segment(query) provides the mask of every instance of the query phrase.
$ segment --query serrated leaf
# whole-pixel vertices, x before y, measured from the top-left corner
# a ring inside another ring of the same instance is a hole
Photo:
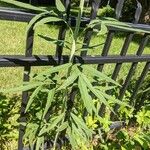
[[[74,83],[74,82],[77,78],[79,75],[79,73],[78,75],[75,71],[72,75],[71,73],[71,77],[70,75],[64,82],[57,90],[58,91],[64,89],[65,89],[69,86]]]
[[[81,128],[77,128],[75,124],[73,122],[72,125],[73,132],[83,140],[85,141],[83,142],[87,141],[87,135],[86,134]]]
[[[111,102],[116,103],[120,105],[131,107],[130,105],[129,105],[125,102],[123,102],[107,94],[100,91],[99,91],[104,97],[110,101],[113,101]]]
[[[88,128],[83,119],[78,117],[72,113],[71,112],[71,116],[74,121],[75,121],[76,125],[84,130],[88,137],[91,137],[93,133],[93,131]]]
[[[68,127],[68,122],[66,121],[67,122],[63,122],[59,128],[58,126],[57,132],[60,132],[64,130]]]
[[[77,145],[76,141],[73,135],[70,127],[68,128],[67,129],[67,134],[69,138],[69,140],[73,149],[75,149]]]
[[[56,4],[56,8],[61,12],[65,12],[65,8],[62,2],[60,1],[62,0],[55,0]]]
[[[36,88],[32,94],[29,99],[26,107],[25,112],[27,112],[27,111],[33,102],[34,101],[34,97],[37,96],[37,95],[41,89],[43,87],[41,86],[40,86]]]
[[[118,86],[120,86],[120,84],[119,84],[115,81],[113,80],[103,73],[88,65],[87,67],[87,65],[83,65],[82,68],[86,70],[87,70],[88,74],[92,75],[90,76],[95,76],[99,78],[101,80],[106,80],[106,81],[114,84]]]
[[[78,84],[79,89],[80,91],[81,97],[83,101],[84,105],[88,112],[92,115],[92,110],[93,106],[91,105],[93,105],[91,96],[89,95],[88,90],[85,84],[85,83],[81,77],[79,77]]]
[[[45,84],[41,82],[39,82],[33,83],[31,82],[25,85],[20,86],[15,88],[8,89],[4,89],[0,90],[0,92],[5,93],[12,93],[22,91],[27,91],[37,87],[38,86]]]
[[[60,22],[61,21],[62,23],[63,19],[56,17],[47,17],[45,18],[44,18],[39,21],[34,25],[33,29],[34,29],[38,26],[44,25],[44,24],[52,22]]]
[[[54,97],[55,91],[55,89],[53,89],[49,91],[48,94],[46,105],[44,110],[43,117],[44,118],[48,111],[50,107]]]
[[[39,7],[32,6],[32,5],[21,2],[14,0],[0,0],[0,2],[4,2],[10,4],[15,5],[15,6],[27,9],[37,11],[41,11],[39,12],[47,11]]]
[[[103,105],[106,105],[113,113],[113,109],[112,109],[107,101],[103,95],[99,92],[98,93],[98,89],[97,91],[89,81],[85,75],[83,74],[81,74],[81,76],[84,81],[91,92],[103,103],[105,104]]]
[[[69,68],[72,64],[73,63],[68,63],[66,64],[65,64],[57,66],[52,67],[38,74],[34,79],[37,79],[44,75],[47,75],[48,76],[53,73],[62,71],[64,69],[65,70]]]
[[[52,120],[54,121],[50,123],[50,124],[43,127],[40,132],[39,135],[40,136],[43,134],[48,132],[55,128],[58,123],[64,118],[64,113],[60,114],[59,116],[57,116],[55,120]]]
[[[45,144],[43,144],[44,142],[44,136],[40,137],[38,137],[36,143],[36,149],[34,150],[41,150],[41,146]]]

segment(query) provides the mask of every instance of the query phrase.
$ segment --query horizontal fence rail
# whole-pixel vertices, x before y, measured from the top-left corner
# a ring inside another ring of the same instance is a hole
[[[4,7],[0,7],[0,20],[7,20],[14,21],[25,22],[29,22],[36,14],[37,13],[33,13],[23,10],[19,10],[8,8],[7,9]],[[131,28],[139,29],[144,30],[146,30],[142,32],[149,32],[150,30],[150,25],[142,24],[138,24],[128,23],[124,22],[129,25],[130,25]],[[130,30],[128,31],[127,29],[123,29],[115,27],[113,27],[109,26],[108,29],[111,30],[128,32],[126,31],[130,32],[134,32]],[[83,17],[81,23],[81,27],[85,27],[90,21],[90,19],[88,18]],[[75,16],[74,18],[73,16],[69,18],[70,24],[73,26],[75,26],[76,21]],[[60,26],[60,23],[59,24]]]
[[[140,88],[146,76],[150,70],[150,50],[148,54],[143,54],[144,49],[149,40],[150,34],[147,32],[150,32],[150,26],[145,24],[138,24],[139,19],[142,9],[141,5],[137,0],[137,6],[135,14],[133,23],[127,23],[131,28],[143,30],[141,34],[141,40],[138,44],[139,46],[137,50],[134,55],[129,55],[127,54],[130,44],[132,41],[136,32],[134,32],[129,29],[123,29],[115,27],[109,26],[108,27],[109,32],[108,32],[104,46],[102,49],[102,53],[98,48],[99,53],[98,55],[92,56],[88,54],[88,51],[82,51],[81,54],[74,56],[74,63],[88,64],[92,64],[97,65],[97,70],[103,71],[105,64],[116,64],[112,74],[111,78],[116,80],[123,64],[127,63],[130,64],[129,70],[120,90],[119,94],[118,99],[122,100],[133,76],[136,69],[139,63],[144,63],[144,68],[141,73],[135,85],[131,98],[130,105],[135,103],[134,99],[135,99]],[[55,55],[33,55],[34,31],[32,26],[27,34],[25,54],[23,55],[0,55],[0,67],[23,67],[25,72],[23,75],[23,81],[30,81],[29,75],[31,71],[32,66],[54,66],[66,63],[70,60],[68,55],[63,55],[63,46],[57,45]],[[16,21],[23,22],[29,22],[38,12],[33,12],[21,9],[13,8],[0,7],[0,20]],[[117,32],[126,34],[124,42],[121,50],[116,50],[119,53],[115,55],[110,55],[109,53],[114,36]],[[83,17],[81,23],[81,27],[85,27],[90,21],[96,18],[98,9],[101,2],[101,0],[93,0],[91,4],[92,9],[90,14],[88,18]],[[72,26],[76,26],[76,18],[70,15],[71,0],[64,0],[64,5],[66,9],[67,13],[65,20]],[[20,122],[26,122],[26,115],[24,112],[29,96],[28,92],[22,92],[22,101],[20,113]],[[59,25],[59,33],[57,36],[59,40],[65,40],[66,31],[66,27],[63,23],[59,22],[52,25]],[[90,29],[85,32],[84,38],[84,45],[81,47],[85,49],[90,45],[91,38],[94,30]],[[19,131],[18,150],[23,150],[24,145],[23,144],[23,137],[25,129],[26,128],[21,125],[20,124]],[[115,13],[116,14],[115,18],[119,21],[122,11],[125,0],[119,0],[116,6]],[[72,104],[74,100],[76,92],[76,89],[72,89],[70,96],[70,102],[71,100],[70,108],[68,108],[68,111],[72,109]],[[104,105],[102,105],[100,111],[101,117],[105,111]],[[118,106],[115,106],[114,110],[118,110]],[[114,118],[114,114],[111,114],[112,119]],[[141,104],[145,103],[142,100]]]
[[[52,55],[32,55],[31,57],[27,57],[22,55],[16,55],[10,56],[6,55],[4,56],[0,56],[0,67],[21,67],[29,65],[30,66],[41,66],[56,65],[58,61],[58,57],[56,57]],[[104,56],[98,56],[92,57],[94,56],[88,56],[88,55],[85,57],[75,56],[74,59],[74,63],[91,64],[101,64],[122,63],[129,63],[146,62],[150,61],[150,55],[146,55],[138,56],[138,57],[134,55],[128,55],[124,56],[116,55],[111,55],[103,57]],[[67,63],[69,60],[69,56],[67,55],[62,55],[61,62],[61,64]]]

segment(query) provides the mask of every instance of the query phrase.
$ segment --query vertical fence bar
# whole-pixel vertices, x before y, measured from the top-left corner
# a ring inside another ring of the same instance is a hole
[[[120,56],[125,56],[129,47],[130,44],[133,38],[134,34],[135,33],[128,33],[127,37],[126,38],[120,54]],[[134,23],[137,24],[139,20],[142,10],[142,8],[141,4],[137,1],[137,8],[135,14],[135,18]],[[114,71],[112,75],[112,79],[115,80],[116,80],[117,77],[120,71],[122,64],[123,63],[119,63],[117,64],[116,65]]]
[[[58,40],[65,40],[66,31],[67,29],[66,30],[66,26],[64,23],[60,28],[58,36]],[[68,23],[69,20],[70,10],[71,1],[69,0],[64,0],[64,3],[66,10],[67,15],[65,19]],[[56,50],[56,54],[55,54],[57,58],[58,56],[58,64],[60,64],[62,54],[63,50],[63,44],[62,46],[58,45],[57,45]]]
[[[115,34],[115,31],[108,30],[110,31],[108,32],[104,47],[102,51],[101,57],[102,56],[107,56],[112,42],[114,34]],[[118,21],[121,15],[122,10],[124,2],[124,0],[118,0],[118,3],[117,4],[115,14],[116,12],[116,17],[115,17]],[[103,70],[104,64],[99,64],[97,68],[100,72],[101,71]]]
[[[144,80],[144,79],[150,68],[150,62],[147,62],[142,72],[140,78],[139,76],[139,81],[138,79],[132,95],[130,100],[130,104],[135,106],[135,99],[139,89],[140,89],[141,85]]]
[[[102,52],[101,56],[105,56],[103,57],[107,56],[112,42],[115,32],[115,31],[108,30],[110,31],[108,32],[104,47],[102,51]],[[116,19],[118,19],[118,21],[121,15],[122,10],[123,8],[124,0],[118,0],[118,3],[117,4],[115,14],[116,12]],[[105,106],[106,105],[102,104],[99,111],[99,115],[102,116],[104,115],[105,110]],[[99,64],[97,68],[99,71],[102,71],[104,66],[104,64]]]
[[[25,56],[28,57],[32,56],[33,42],[34,36],[34,32],[32,28],[31,28],[27,34],[26,45],[26,49]],[[22,122],[26,122],[26,117],[25,110],[28,100],[29,96],[27,91],[26,91],[22,93],[22,100],[20,114],[20,120],[21,124]],[[18,150],[22,150],[24,145],[23,142],[23,138],[25,131],[25,127],[22,125],[20,125],[19,128],[19,135],[18,146]],[[27,65],[29,66],[25,66],[24,69],[24,74],[23,81],[27,81],[25,82],[29,81],[29,75],[31,70],[31,66]]]
[[[90,17],[90,21],[95,19],[97,15],[97,12],[99,8],[99,6],[101,2],[101,0],[92,0],[91,10]],[[83,42],[83,44],[82,48],[86,49],[87,48],[88,50],[88,46],[89,46],[92,35],[92,31],[93,33],[92,29],[88,29],[86,33],[85,34]],[[86,51],[82,51],[80,55],[84,57],[87,55],[87,49]]]
[[[121,90],[120,91],[119,99],[122,100],[123,97],[127,88],[134,73],[136,68],[137,68],[138,63],[132,63],[132,65],[128,73],[127,77],[123,86]],[[138,50],[136,54],[137,56],[141,56],[148,41],[149,37],[146,33],[143,37]]]
[[[132,63],[132,66],[131,66],[127,76],[123,85],[121,89],[120,88],[120,92],[118,98],[120,100],[122,100],[129,85],[132,77],[133,77],[135,71],[137,67],[138,63],[136,62],[137,63]],[[147,44],[149,36],[148,36],[146,33],[143,37],[137,52],[136,54],[137,56],[141,56],[144,50],[146,44]],[[114,110],[116,113],[119,107],[119,105],[116,105],[114,109]],[[111,116],[112,116],[112,119],[115,117],[113,113]]]
[[[147,93],[143,92],[141,97],[140,100],[141,101],[136,102],[138,101],[134,101],[134,100],[136,97],[138,93],[137,94],[138,90],[136,91],[135,92],[136,89],[133,91],[133,95],[131,97],[131,103],[130,101],[131,105],[133,103],[135,109],[134,110],[133,114],[136,114],[139,110],[140,112],[141,107],[144,106],[145,99],[143,98],[145,98],[145,94]],[[138,89],[140,88],[138,87],[141,81],[141,84],[144,80],[144,79],[149,72],[150,70],[150,66],[146,67],[146,64],[145,67],[143,70],[143,71],[140,76],[138,82],[137,80],[135,88],[139,88]],[[147,88],[149,88],[148,86]],[[148,104],[150,104],[149,102]]]
[[[131,41],[132,41],[134,34],[135,33],[129,33],[126,38],[123,46],[121,51],[120,56],[125,56],[126,54]],[[112,75],[112,79],[115,80],[116,80],[122,66],[122,63],[117,63],[115,67],[114,71]]]
[[[129,33],[128,34],[123,45],[122,49],[120,53],[120,56],[125,56],[129,47],[130,44],[133,38],[134,34],[134,33],[131,32]],[[135,24],[138,23],[142,10],[142,8],[141,4],[137,1],[137,8],[135,14],[135,18],[134,22]],[[114,71],[112,75],[112,79],[115,80],[116,80],[122,66],[122,63],[117,63],[115,67]],[[102,104],[100,114],[102,116],[104,114],[105,108],[104,104]]]

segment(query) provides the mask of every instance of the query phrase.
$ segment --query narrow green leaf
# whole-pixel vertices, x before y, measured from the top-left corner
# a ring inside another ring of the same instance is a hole
[[[125,27],[129,27],[130,28],[132,27],[128,24],[123,22],[117,21],[119,20],[114,21],[110,20],[102,20],[103,23],[105,23],[105,25],[112,26],[110,25],[115,25]]]
[[[75,39],[73,39],[72,44],[70,57],[69,61],[71,62],[73,59],[74,53],[75,55],[76,47],[76,43]]]
[[[34,29],[38,26],[43,25],[47,23],[54,22],[58,22],[63,21],[63,19],[56,17],[48,17],[44,18],[39,21],[35,24],[33,29]]]
[[[26,107],[25,112],[27,112],[27,111],[33,102],[35,97],[36,97],[40,90],[41,90],[42,86],[40,86],[36,88],[32,94],[29,99]]]
[[[39,7],[32,6],[32,5],[21,2],[14,0],[0,0],[0,2],[4,2],[10,4],[15,5],[15,6],[27,9],[37,11],[41,11],[39,12],[47,11]]]
[[[75,122],[77,126],[83,129],[88,136],[89,137],[91,137],[93,133],[93,131],[92,130],[88,128],[83,119],[78,117],[72,113],[71,112],[71,116],[72,118]]]
[[[5,93],[12,93],[22,91],[27,91],[37,87],[38,86],[45,84],[41,82],[37,82],[33,83],[31,82],[25,85],[23,85],[19,87],[8,89],[4,89],[0,90],[0,92]]]
[[[80,91],[81,97],[83,101],[84,105],[88,112],[92,115],[92,105],[91,107],[92,103],[92,99],[88,92],[88,90],[85,84],[85,83],[81,77],[79,77],[78,84],[79,89]]]
[[[129,105],[125,102],[123,102],[107,94],[100,91],[99,91],[104,97],[110,101],[113,101],[111,102],[116,103],[120,105],[131,107],[130,105]]]
[[[34,79],[37,79],[44,75],[50,76],[49,75],[56,72],[60,72],[60,71],[68,69],[72,64],[73,63],[68,63],[66,64],[65,64],[57,66],[52,67],[38,74]]]
[[[82,139],[82,140],[87,141],[87,136],[85,132],[80,128],[77,128],[76,126],[72,121],[72,128],[74,133]]]
[[[58,91],[64,89],[65,89],[69,86],[74,83],[74,82],[77,78],[79,75],[78,73],[77,75],[75,71],[74,73],[69,76],[64,82],[57,90]]]
[[[90,20],[92,21],[88,24],[88,28],[92,28],[96,26],[96,25],[101,23],[101,20],[99,19],[93,19],[95,20]]]
[[[106,105],[113,113],[113,109],[112,109],[107,101],[103,95],[99,92],[98,93],[98,89],[97,91],[89,81],[85,75],[83,74],[81,74],[81,76],[84,81],[91,92],[103,103],[105,104],[103,105]]]
[[[70,127],[68,127],[67,130],[67,132],[66,132],[69,138],[69,140],[73,149],[76,149],[77,147],[76,148],[77,144],[77,143],[72,133],[72,131]]]
[[[80,27],[82,14],[83,13],[84,1],[85,0],[80,0],[80,4],[78,14],[77,21],[74,33],[74,40],[77,41],[77,39]]]
[[[68,122],[66,121],[67,122],[63,122],[59,128],[58,126],[57,132],[60,132],[64,130],[68,127]]]
[[[48,11],[41,13],[36,15],[36,16],[32,18],[27,27],[27,31],[30,31],[28,30],[34,26],[34,25],[38,20],[46,15],[50,14],[50,12],[46,12]]]
[[[119,21],[117,19],[109,17],[103,17],[102,19],[110,21]],[[124,22],[124,24],[125,24],[125,23]]]
[[[82,68],[86,70],[91,76],[95,76],[99,78],[101,80],[106,80],[106,81],[114,84],[118,86],[120,86],[117,82],[113,80],[103,73],[88,65],[87,67],[87,65],[83,65]]]
[[[44,108],[43,118],[44,118],[48,111],[54,98],[55,90],[56,89],[53,89],[49,91],[48,94],[46,105],[45,110]]]
[[[43,145],[44,141],[44,136],[40,137],[38,137],[36,143],[36,149],[34,150],[41,150],[41,146]]]
[[[98,33],[97,35],[102,35],[106,34],[108,30],[107,29],[106,25],[102,22],[101,25],[101,29]]]
[[[48,36],[38,35],[40,37],[49,42],[51,42],[58,45],[62,45],[66,43],[68,44],[72,44],[71,43],[65,40],[60,40],[49,37]]]
[[[110,24],[107,26],[111,26],[116,28],[125,30],[135,32],[148,33],[150,33],[150,31],[145,30],[143,29],[144,30],[140,29],[131,27],[126,26],[128,27],[114,24]]]
[[[55,1],[56,3],[56,8],[61,12],[65,12],[65,8],[62,2],[60,1],[62,0],[57,0]]]
[[[138,94],[144,93],[150,91],[150,87],[148,88],[147,89],[143,91],[142,89]]]
[[[53,123],[52,121],[49,125],[45,125],[41,130],[39,134],[39,136],[40,136],[45,133],[49,132],[56,127],[59,122],[64,118],[64,113],[60,114],[59,117],[58,115],[54,121],[53,119]]]

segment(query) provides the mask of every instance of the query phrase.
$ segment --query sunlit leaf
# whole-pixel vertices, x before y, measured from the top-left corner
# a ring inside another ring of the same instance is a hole
[[[78,84],[78,85],[80,92],[84,105],[89,113],[92,115],[92,108],[94,107],[95,108],[93,103],[92,100],[91,96],[89,95],[88,90],[85,83],[81,77],[79,77]]]
[[[66,121],[67,122],[63,122],[59,128],[58,126],[57,132],[60,132],[64,130],[68,127],[68,122]]]
[[[65,12],[65,8],[62,2],[60,1],[62,0],[55,0],[56,6],[57,9],[61,12]]]
[[[78,73],[77,75],[75,71],[74,73],[69,76],[64,82],[57,90],[58,91],[64,89],[65,89],[69,86],[74,83],[74,82],[77,78],[79,75]]]
[[[38,26],[44,25],[44,24],[52,22],[60,22],[61,21],[62,23],[63,19],[56,17],[47,17],[42,19],[36,23],[33,29],[34,29]]]
[[[103,104],[104,102],[104,106],[105,104],[113,113],[113,110],[104,96],[97,90],[96,90],[87,78],[84,74],[81,74],[81,76],[89,89]]]
[[[46,15],[50,14],[50,12],[46,12],[48,11],[41,13],[36,15],[36,16],[32,18],[27,27],[27,31],[34,26],[34,25],[38,20],[39,22],[39,18],[40,19]]]
[[[43,144],[44,142],[44,136],[40,137],[38,137],[36,143],[36,149],[34,150],[41,150],[41,146],[45,144]]]
[[[32,94],[29,99],[26,107],[25,112],[27,112],[27,111],[33,102],[35,97],[36,97],[40,90],[41,90],[42,86],[40,86],[36,88]]]
[[[0,90],[0,92],[5,93],[13,93],[21,91],[27,91],[37,87],[41,85],[44,85],[46,83],[39,82],[35,82],[33,83],[32,82],[28,83],[28,84],[13,88],[8,89],[4,89]]]
[[[49,75],[56,72],[60,72],[60,71],[68,69],[72,64],[73,63],[68,63],[66,64],[61,65],[53,67],[52,67],[44,71],[43,71],[37,75],[34,79],[37,79],[44,75],[50,76]]]
[[[83,65],[82,68],[86,70],[87,70],[88,74],[90,74],[90,75],[98,77],[100,80],[106,80],[106,81],[114,84],[120,86],[117,82],[113,80],[103,73],[88,65],[87,67],[87,65]]]
[[[49,125],[45,125],[40,131],[39,136],[40,136],[45,133],[49,132],[56,127],[56,126],[64,117],[64,113],[60,114],[59,117],[58,115],[54,121],[53,119],[53,123],[52,121]]]
[[[102,35],[106,34],[108,30],[107,29],[106,25],[102,22],[101,25],[101,29],[98,33],[97,35]]]
[[[47,11],[43,9],[42,8],[33,6],[29,4],[21,2],[14,0],[0,0],[0,2],[3,2],[14,5],[18,7],[19,7],[31,10],[43,12],[43,11]]]
[[[105,93],[105,92],[97,91],[99,92],[107,99],[110,101],[113,101],[111,102],[116,103],[120,105],[131,107],[130,105],[129,105],[125,102],[123,102],[117,99],[112,96]]]
[[[72,118],[75,122],[77,126],[83,129],[86,133],[88,137],[91,137],[94,132],[90,129],[88,128],[83,119],[76,116],[75,114],[71,113],[71,116]]]
[[[54,98],[55,90],[56,89],[53,89],[49,91],[48,94],[46,105],[44,110],[43,117],[44,118],[48,111]]]

